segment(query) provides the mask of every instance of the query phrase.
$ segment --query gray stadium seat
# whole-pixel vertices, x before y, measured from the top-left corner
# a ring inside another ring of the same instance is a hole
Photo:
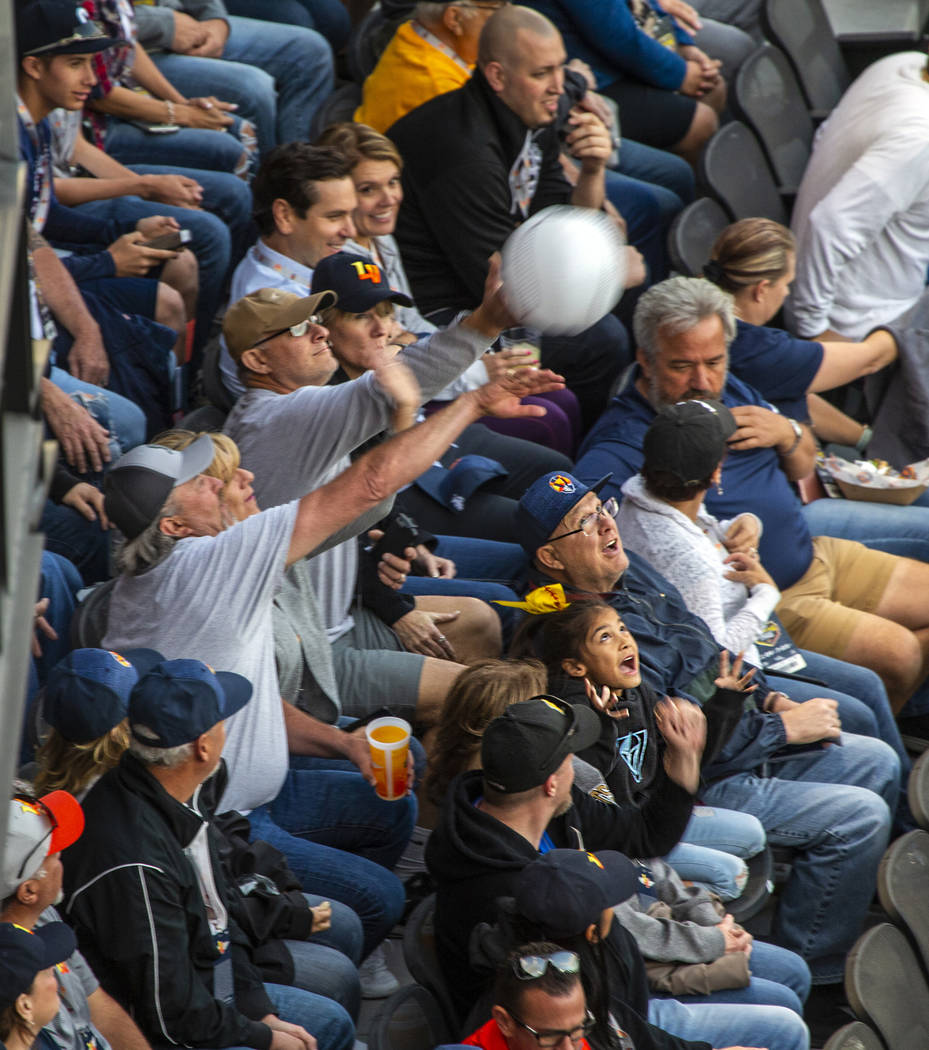
[[[392,995],[372,1020],[367,1039],[368,1050],[432,1050],[439,1045],[453,1040],[442,1011],[432,994],[425,988],[415,984],[403,987]]]
[[[722,126],[708,142],[700,158],[700,176],[703,183],[734,220],[755,217],[764,217],[788,225],[788,215],[763,152],[753,132],[743,122],[733,121]]]
[[[762,20],[766,36],[786,54],[792,66],[813,117],[820,119],[826,116],[835,106],[850,83],[849,72],[821,0],[767,0],[762,11]]]
[[[786,56],[778,48],[766,43],[746,59],[740,68],[730,95],[730,102],[737,116],[752,128],[761,144],[782,197],[791,198],[795,196],[810,157],[814,127],[798,84]]]
[[[730,223],[729,217],[717,201],[709,197],[703,197],[686,206],[674,219],[668,235],[668,249],[674,271],[686,276],[700,276],[704,265],[709,258],[712,246],[718,236]]]
[[[869,929],[861,935],[847,958],[845,973],[845,989],[848,1000],[857,1016],[876,1029],[890,1050],[925,1050],[929,1045],[929,988],[916,957],[903,932],[888,922]]]

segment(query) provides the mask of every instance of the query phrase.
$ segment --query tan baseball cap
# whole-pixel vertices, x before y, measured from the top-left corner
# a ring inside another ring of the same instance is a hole
[[[337,295],[331,291],[323,291],[307,297],[302,297],[279,288],[262,288],[240,299],[229,307],[223,319],[223,333],[230,355],[238,364],[243,353],[260,342],[306,320],[318,311],[336,305]]]

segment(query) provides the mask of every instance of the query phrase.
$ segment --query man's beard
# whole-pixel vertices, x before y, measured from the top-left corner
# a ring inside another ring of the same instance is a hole
[[[669,397],[663,394],[656,375],[647,377],[648,395],[648,400],[655,409],[671,406],[682,401],[695,400],[718,400],[722,393],[705,390],[700,390],[693,388],[688,388],[681,396]]]

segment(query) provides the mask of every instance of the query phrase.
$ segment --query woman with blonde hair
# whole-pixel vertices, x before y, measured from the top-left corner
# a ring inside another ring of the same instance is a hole
[[[896,341],[887,329],[877,329],[861,342],[816,342],[795,338],[785,331],[765,326],[778,314],[790,290],[796,268],[796,243],[789,228],[766,218],[749,218],[730,225],[718,236],[702,274],[733,298],[737,323],[736,337],[730,347],[730,370],[793,418],[811,417],[814,431],[821,440],[852,446],[863,454],[872,435],[871,428],[845,415],[817,395],[878,371],[897,358]]]
[[[49,728],[36,754],[37,773],[34,779],[35,794],[42,795],[61,788],[81,800],[101,776],[116,765],[129,743],[127,716],[129,696],[139,677],[164,659],[159,652],[144,649],[128,651],[125,655],[98,648],[81,648],[71,652],[52,669],[44,692],[37,701],[38,720]]]

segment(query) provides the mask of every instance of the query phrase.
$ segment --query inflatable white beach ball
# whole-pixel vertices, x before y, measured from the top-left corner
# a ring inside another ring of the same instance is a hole
[[[553,206],[542,210],[518,227],[502,247],[502,276],[507,303],[520,324],[554,335],[575,335],[592,326],[617,304],[625,287],[625,244],[621,233],[611,219],[602,212],[587,208],[567,206]]]

